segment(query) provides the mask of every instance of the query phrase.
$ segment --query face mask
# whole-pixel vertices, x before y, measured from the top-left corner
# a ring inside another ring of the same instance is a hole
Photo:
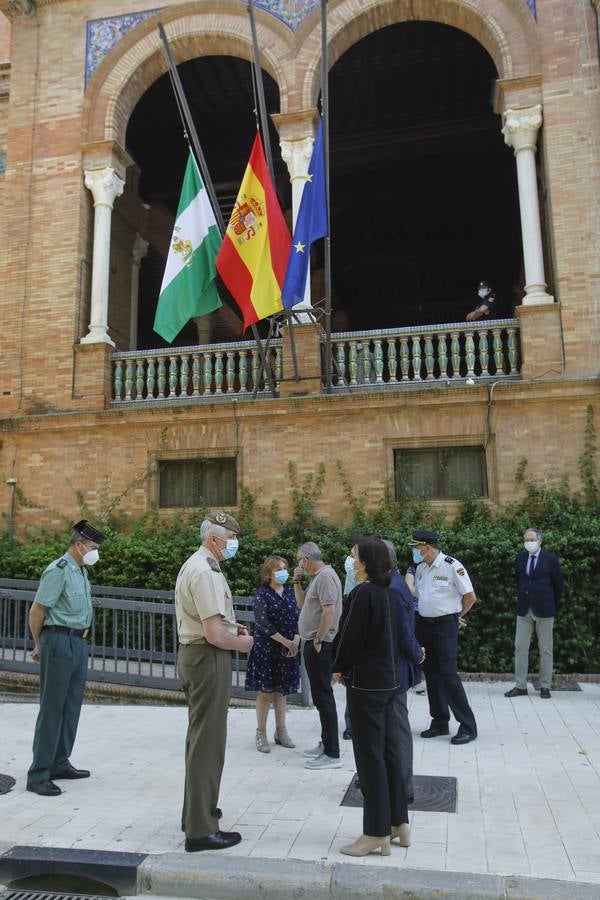
[[[527,551],[531,554],[535,554],[540,546],[540,542],[537,540],[530,540],[524,542],[524,546]]]
[[[354,574],[354,558],[351,556],[347,556],[344,562],[344,569],[347,574]]]
[[[343,592],[346,597],[357,585],[357,582],[355,577],[354,572],[347,572],[344,585],[344,590]]]
[[[480,288],[478,291],[478,294],[481,299],[485,298],[489,292],[488,291],[488,290],[484,288]]]
[[[277,570],[274,574],[274,578],[276,582],[283,585],[288,581],[289,577],[289,572],[286,570]]]
[[[222,559],[229,559],[233,558],[236,554],[239,547],[239,542],[237,538],[228,538],[226,547],[221,551]]]
[[[93,566],[98,562],[99,558],[99,553],[98,549],[91,549],[86,552],[83,556],[82,563],[87,566]]]
[[[423,562],[424,558],[421,552],[418,548],[413,548],[412,553],[413,558],[413,562],[416,564]]]

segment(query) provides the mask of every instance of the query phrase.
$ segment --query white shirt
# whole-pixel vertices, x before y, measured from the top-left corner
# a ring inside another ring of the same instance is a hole
[[[526,573],[528,576],[532,576],[536,569],[539,558],[541,547],[534,553],[529,555],[529,557],[526,563]]]
[[[417,566],[415,576],[415,589],[418,599],[418,614],[424,617],[433,618],[461,612],[462,598],[465,594],[473,591],[473,586],[465,569],[459,561],[440,552],[430,566],[424,561]]]

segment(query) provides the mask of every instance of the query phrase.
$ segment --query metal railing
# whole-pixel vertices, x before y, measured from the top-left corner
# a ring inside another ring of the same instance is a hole
[[[89,636],[88,680],[92,681],[173,690],[182,690],[176,673],[177,643],[174,592],[94,586],[92,590],[94,617]],[[33,645],[28,626],[29,610],[38,585],[36,581],[0,579],[0,670],[16,672],[38,673],[40,665],[29,658]],[[232,694],[237,697],[254,698],[255,693],[244,690],[244,674],[246,670],[246,657],[235,651],[232,655]],[[234,597],[236,620],[253,632],[254,616],[251,597]],[[301,658],[301,689],[299,695],[291,695],[290,699],[298,700],[306,707],[309,703],[309,689],[307,675]]]
[[[332,338],[333,386],[340,390],[359,386],[395,385],[424,382],[474,379],[494,377],[519,377],[520,367],[519,336],[519,321],[515,319],[501,319],[484,322],[460,323],[370,331],[333,333]]]
[[[254,341],[193,346],[161,350],[148,350],[117,352],[112,355],[112,368],[113,406],[128,403],[144,404],[154,401],[182,400],[187,398],[201,400],[252,394],[257,383],[259,394],[270,394],[270,386],[262,371],[259,352]],[[281,380],[282,342],[279,338],[270,341],[268,357],[276,386]]]

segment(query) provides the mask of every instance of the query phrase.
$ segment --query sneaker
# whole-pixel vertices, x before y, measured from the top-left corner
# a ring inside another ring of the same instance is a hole
[[[319,757],[324,754],[324,746],[322,742],[318,743],[317,747],[304,751],[303,754],[304,757],[310,759],[315,759]]]
[[[340,768],[342,767],[342,762],[340,758],[332,758],[323,753],[319,756],[312,759],[307,759],[304,765],[305,768],[314,770]]]

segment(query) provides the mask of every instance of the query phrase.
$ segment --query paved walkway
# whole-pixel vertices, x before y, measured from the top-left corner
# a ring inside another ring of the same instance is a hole
[[[511,701],[502,697],[507,684],[468,683],[466,687],[478,721],[480,739],[464,747],[452,747],[446,737],[422,741],[417,733],[428,724],[427,698],[410,694],[410,715],[415,737],[415,772],[458,777],[458,813],[411,813],[413,844],[408,850],[395,847],[387,859],[374,856],[356,860],[339,854],[339,847],[361,833],[362,810],[339,806],[354,771],[351,743],[342,741],[343,768],[321,772],[305,771],[301,751],[319,741],[318,717],[314,710],[292,709],[287,722],[298,749],[293,751],[277,747],[267,756],[254,750],[255,715],[252,709],[231,709],[229,716],[229,738],[220,802],[224,812],[222,828],[241,831],[244,840],[236,848],[212,856],[305,861],[505,875],[523,875],[600,884],[600,685],[582,684],[582,692],[553,692],[551,701],[542,701],[537,694]],[[72,763],[93,769],[91,780],[63,783],[65,790],[59,798],[43,798],[24,791],[37,705],[29,703],[6,703],[0,706],[0,771],[18,779],[13,792],[0,797],[0,848],[20,844],[163,853],[183,852],[183,834],[179,831],[186,710],[180,707],[84,705]],[[343,693],[337,688],[338,710],[343,712]]]

